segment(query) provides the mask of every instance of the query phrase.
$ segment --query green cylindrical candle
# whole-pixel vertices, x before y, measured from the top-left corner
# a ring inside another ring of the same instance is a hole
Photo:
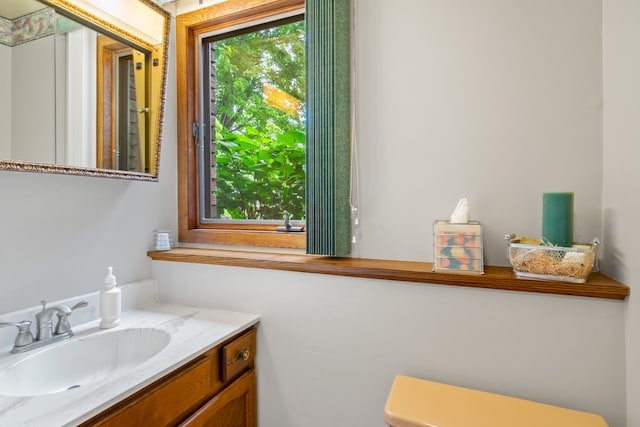
[[[542,236],[544,240],[549,242],[556,246],[571,247],[573,243],[573,211],[574,193],[570,192],[561,192],[557,193],[543,193],[543,215]]]

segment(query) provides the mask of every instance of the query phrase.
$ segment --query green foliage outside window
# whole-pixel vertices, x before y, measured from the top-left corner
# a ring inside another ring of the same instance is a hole
[[[305,94],[306,88],[304,22],[300,21],[215,41],[215,108],[216,180],[217,217],[230,217],[234,219],[282,219],[285,211],[291,212],[292,218],[300,219],[305,217]]]

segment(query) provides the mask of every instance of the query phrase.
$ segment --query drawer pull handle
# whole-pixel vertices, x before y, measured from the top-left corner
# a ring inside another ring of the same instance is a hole
[[[245,361],[246,361],[249,359],[250,355],[250,352],[247,348],[239,353],[237,359],[241,359]]]

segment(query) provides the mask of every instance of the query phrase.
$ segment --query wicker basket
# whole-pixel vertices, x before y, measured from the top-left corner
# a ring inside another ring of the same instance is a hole
[[[596,264],[596,250],[600,240],[594,239],[593,243],[577,243],[570,247],[560,247],[521,243],[521,239],[512,234],[505,236],[508,243],[508,257],[515,273],[518,276],[538,279],[555,280],[577,283],[585,283]]]

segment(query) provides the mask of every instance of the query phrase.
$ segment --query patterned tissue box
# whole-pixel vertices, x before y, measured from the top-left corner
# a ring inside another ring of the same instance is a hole
[[[434,224],[434,256],[433,271],[440,272],[463,274],[484,274],[482,233],[480,222],[476,221],[472,221],[462,224],[453,224],[446,220],[436,220]]]

